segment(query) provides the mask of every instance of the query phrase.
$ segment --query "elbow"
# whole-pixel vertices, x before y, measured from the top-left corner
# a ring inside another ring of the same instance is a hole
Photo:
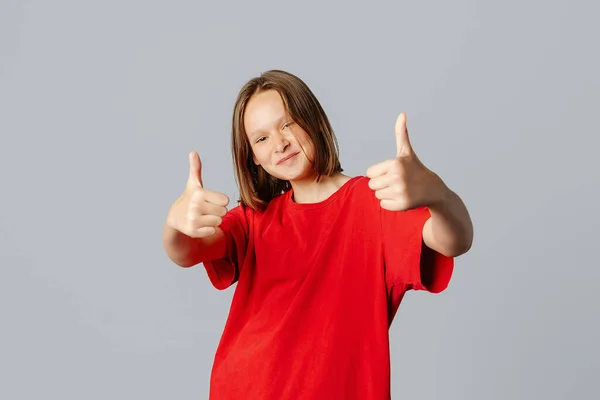
[[[172,262],[176,265],[182,268],[189,268],[194,266],[200,263],[202,261],[193,260],[191,257],[187,256],[183,256],[185,257],[180,256],[178,257],[176,253],[172,252],[170,252],[168,248],[165,248],[166,252],[167,255]]]
[[[180,267],[185,269],[193,267],[196,264],[193,264],[189,262],[176,262],[174,261],[175,264]]]
[[[449,253],[448,257],[456,258],[466,253],[472,248],[473,239],[471,235],[469,238],[459,243],[458,243],[450,249],[449,249],[448,253]]]
[[[460,256],[466,253],[471,249],[473,240],[472,235],[462,240],[458,240],[451,243],[447,243],[443,246],[439,246],[437,250],[440,254],[450,258],[455,258]]]
[[[193,260],[189,258],[181,259],[171,258],[172,261],[178,266],[182,268],[190,268],[200,263],[202,261],[199,261]]]

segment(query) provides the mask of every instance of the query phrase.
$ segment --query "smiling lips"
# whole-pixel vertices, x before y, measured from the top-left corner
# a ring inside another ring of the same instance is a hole
[[[295,156],[299,154],[299,152],[295,152],[297,153],[293,153],[285,157],[277,162],[277,165],[279,165],[290,159]]]

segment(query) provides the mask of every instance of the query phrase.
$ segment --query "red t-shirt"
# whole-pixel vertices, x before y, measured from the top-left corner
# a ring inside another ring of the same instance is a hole
[[[210,398],[215,400],[252,399],[268,400],[303,399],[385,400],[390,398],[389,327],[406,291],[412,289],[439,293],[447,287],[453,270],[454,260],[422,246],[422,228],[430,214],[426,207],[400,213],[384,210],[370,188],[366,177],[354,177],[326,200],[312,204],[293,203],[291,190],[273,199],[264,212],[256,212],[247,207],[237,206],[226,215],[221,226],[227,237],[227,258],[203,263],[212,283],[217,289],[225,289],[237,282],[228,318],[216,353],[210,381]]]

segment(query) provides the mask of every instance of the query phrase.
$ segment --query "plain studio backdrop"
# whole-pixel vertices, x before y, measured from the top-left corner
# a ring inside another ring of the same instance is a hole
[[[226,2],[113,0],[99,2],[1,0],[0,5],[0,399],[206,399],[213,358],[226,319],[234,288],[219,292],[211,286],[202,265],[182,270],[167,258],[160,239],[167,210],[183,190],[188,174],[188,152],[197,151],[202,158],[204,186],[237,199],[230,149],[231,110],[238,91],[248,79],[270,69],[285,69],[303,78],[323,104],[339,140],[342,164],[349,175],[364,175],[368,166],[395,156],[394,122],[399,112],[407,112],[410,137],[418,157],[465,200],[475,224],[475,241],[470,252],[458,258],[450,287],[440,295],[412,292],[405,299],[391,329],[393,399],[599,399],[599,238],[600,168],[596,157],[600,146],[598,122],[600,72],[598,3],[579,1],[412,1],[352,4],[345,2]]]

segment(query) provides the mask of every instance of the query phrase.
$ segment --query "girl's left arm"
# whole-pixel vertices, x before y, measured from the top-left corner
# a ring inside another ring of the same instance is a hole
[[[401,113],[397,120],[395,130],[397,150],[396,157],[372,166],[367,171],[370,188],[375,191],[375,195],[379,200],[382,208],[393,211],[405,211],[426,206],[430,212],[430,217],[424,224],[422,231],[423,240],[426,246],[444,255],[451,257],[456,257],[465,253],[470,249],[473,239],[473,227],[471,219],[465,205],[458,195],[448,188],[439,176],[425,166],[416,155],[409,140],[405,113]]]
[[[428,206],[431,216],[425,223],[423,229],[423,239],[426,246],[448,257],[457,257],[467,252],[471,247],[473,239],[473,225],[468,210],[460,197],[446,186],[440,179],[441,195],[438,201]]]

